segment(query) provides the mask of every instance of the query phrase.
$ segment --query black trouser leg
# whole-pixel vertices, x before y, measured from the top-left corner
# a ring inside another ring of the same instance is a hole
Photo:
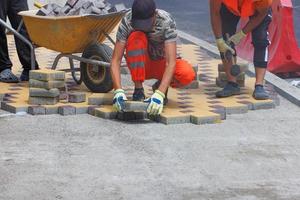
[[[22,11],[28,10],[27,0],[9,0],[8,12],[8,16],[13,28],[16,29],[18,28],[20,23],[21,23],[22,17],[17,14]],[[29,46],[25,43],[16,37],[15,38],[16,46],[19,59],[24,69],[28,69],[28,71],[31,67],[31,52]],[[23,24],[19,32],[21,34],[30,41],[27,31],[24,24]],[[37,69],[37,63],[35,60],[35,65]]]
[[[5,70],[3,69],[8,69],[12,67],[12,64],[9,58],[8,49],[7,40],[4,27],[0,26],[0,71]],[[7,21],[6,20],[8,5],[9,0],[0,0],[0,18],[5,21]]]
[[[240,20],[240,17],[235,15],[230,11],[228,9],[224,4],[222,4],[220,12],[221,17],[222,21],[222,32],[223,38],[226,42],[228,40],[227,36],[229,36],[230,37],[236,33],[237,26]],[[224,54],[220,53],[222,59],[225,59]],[[232,42],[231,46],[234,50],[236,48]]]
[[[254,55],[253,62],[255,67],[262,68],[267,68],[268,62],[268,47],[270,43],[268,36],[268,27],[272,20],[272,14],[271,9],[270,9],[268,14],[261,23],[261,24],[252,31],[252,41],[254,48]]]

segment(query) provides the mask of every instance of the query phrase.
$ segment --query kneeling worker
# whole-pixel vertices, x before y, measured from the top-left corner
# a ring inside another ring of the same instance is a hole
[[[225,69],[228,81],[228,83],[223,90],[217,92],[216,95],[219,98],[240,94],[240,88],[236,82],[236,78],[230,74],[232,64],[232,60],[227,60],[225,55],[228,50],[236,57],[234,46],[240,43],[240,42],[247,34],[252,33],[252,43],[254,47],[254,56],[253,61],[256,74],[256,78],[255,89],[253,93],[253,98],[260,100],[268,99],[269,97],[268,93],[264,90],[263,83],[268,63],[268,47],[270,43],[268,39],[268,27],[272,19],[271,6],[273,0],[210,0],[211,19],[212,27]],[[236,32],[238,23],[241,17],[250,17],[249,22],[240,31]],[[227,37],[227,33],[230,37],[226,43]]]
[[[149,105],[147,111],[150,115],[158,115],[162,112],[164,104],[167,100],[166,95],[169,86],[176,87],[181,87],[189,84],[195,79],[195,73],[191,65],[185,61],[177,58],[177,48],[176,44],[177,38],[176,25],[174,20],[168,12],[156,8],[155,0],[135,0],[132,6],[132,10],[127,13],[122,20],[117,33],[117,41],[115,46],[111,64],[111,72],[115,90],[114,95],[113,104],[117,111],[122,111],[124,108],[124,103],[127,99],[124,91],[121,86],[120,65],[124,53],[126,50],[126,59],[127,65],[130,70],[131,76],[135,86],[135,89],[132,97],[133,101],[143,101],[145,97],[143,86],[143,82],[147,79],[155,79],[159,80],[152,87],[154,93],[149,100]]]

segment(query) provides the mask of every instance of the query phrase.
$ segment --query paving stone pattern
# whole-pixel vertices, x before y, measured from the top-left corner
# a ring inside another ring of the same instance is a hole
[[[183,58],[198,68],[197,72],[198,86],[196,89],[176,89],[170,88],[168,94],[169,102],[165,108],[161,116],[151,120],[167,124],[191,123],[199,125],[204,124],[219,123],[226,118],[227,114],[240,114],[248,112],[249,110],[266,109],[274,108],[277,103],[277,94],[273,91],[271,85],[266,88],[271,93],[273,100],[258,101],[252,98],[253,87],[255,82],[254,78],[245,76],[245,87],[242,88],[242,94],[237,96],[221,99],[215,98],[215,92],[220,89],[216,84],[216,77],[218,77],[218,67],[220,60],[210,57],[197,46],[193,45],[180,45],[177,50]],[[113,93],[101,94],[94,94],[87,90],[84,84],[80,85],[75,84],[71,77],[70,73],[66,73],[66,83],[70,92],[76,92],[85,93],[87,101],[79,103],[72,103],[62,100],[55,105],[32,106],[28,104],[29,90],[28,83],[8,84],[4,83],[0,83],[0,96],[2,99],[1,108],[10,112],[28,112],[33,115],[42,114],[52,114],[71,115],[88,113],[97,117],[108,119],[115,119],[124,117],[115,112],[112,107],[111,103]],[[50,68],[57,53],[43,48],[37,48],[36,55],[40,65]],[[13,41],[13,37],[8,36],[10,57],[15,64],[13,69],[15,73],[20,74],[21,70],[21,65],[18,60]],[[67,59],[63,59],[59,64],[58,69],[64,69],[69,66]],[[133,87],[126,87],[125,90],[129,98],[132,95]],[[152,95],[152,89],[146,85],[145,90],[146,96]],[[142,114],[133,116],[132,118],[146,117]],[[143,110],[145,105],[140,105]]]

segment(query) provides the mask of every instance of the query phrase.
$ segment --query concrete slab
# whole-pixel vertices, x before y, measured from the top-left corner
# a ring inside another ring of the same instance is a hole
[[[52,81],[57,80],[64,81],[65,79],[65,72],[63,71],[52,70],[46,69],[43,69],[39,70],[34,70],[30,71],[30,76],[29,74],[30,79],[33,79],[43,81]]]
[[[29,82],[29,87],[38,88],[50,89],[57,88],[64,88],[65,86],[65,81],[41,81],[33,79],[30,79]]]

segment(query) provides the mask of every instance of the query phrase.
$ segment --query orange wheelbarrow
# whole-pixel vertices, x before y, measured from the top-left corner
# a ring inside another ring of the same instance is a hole
[[[60,52],[55,59],[51,68],[55,70],[59,61],[63,57],[67,57],[69,60],[72,77],[77,84],[84,82],[88,89],[93,92],[106,93],[113,89],[113,85],[110,70],[110,65],[113,49],[102,43],[106,39],[115,44],[113,40],[109,35],[119,23],[122,18],[128,10],[122,11],[105,15],[93,15],[73,16],[53,17],[36,15],[37,10],[30,10],[18,13],[22,16],[29,35],[33,43],[37,46]],[[74,64],[74,60],[80,61],[80,68],[75,68]],[[16,30],[12,30],[9,28],[17,37],[21,36]],[[82,53],[81,57],[76,55],[78,53]],[[24,41],[28,44],[32,44],[28,41]],[[122,67],[127,66],[123,62]],[[79,77],[75,74],[79,71]],[[26,40],[23,36],[22,40]],[[2,21],[0,24],[3,25]]]

